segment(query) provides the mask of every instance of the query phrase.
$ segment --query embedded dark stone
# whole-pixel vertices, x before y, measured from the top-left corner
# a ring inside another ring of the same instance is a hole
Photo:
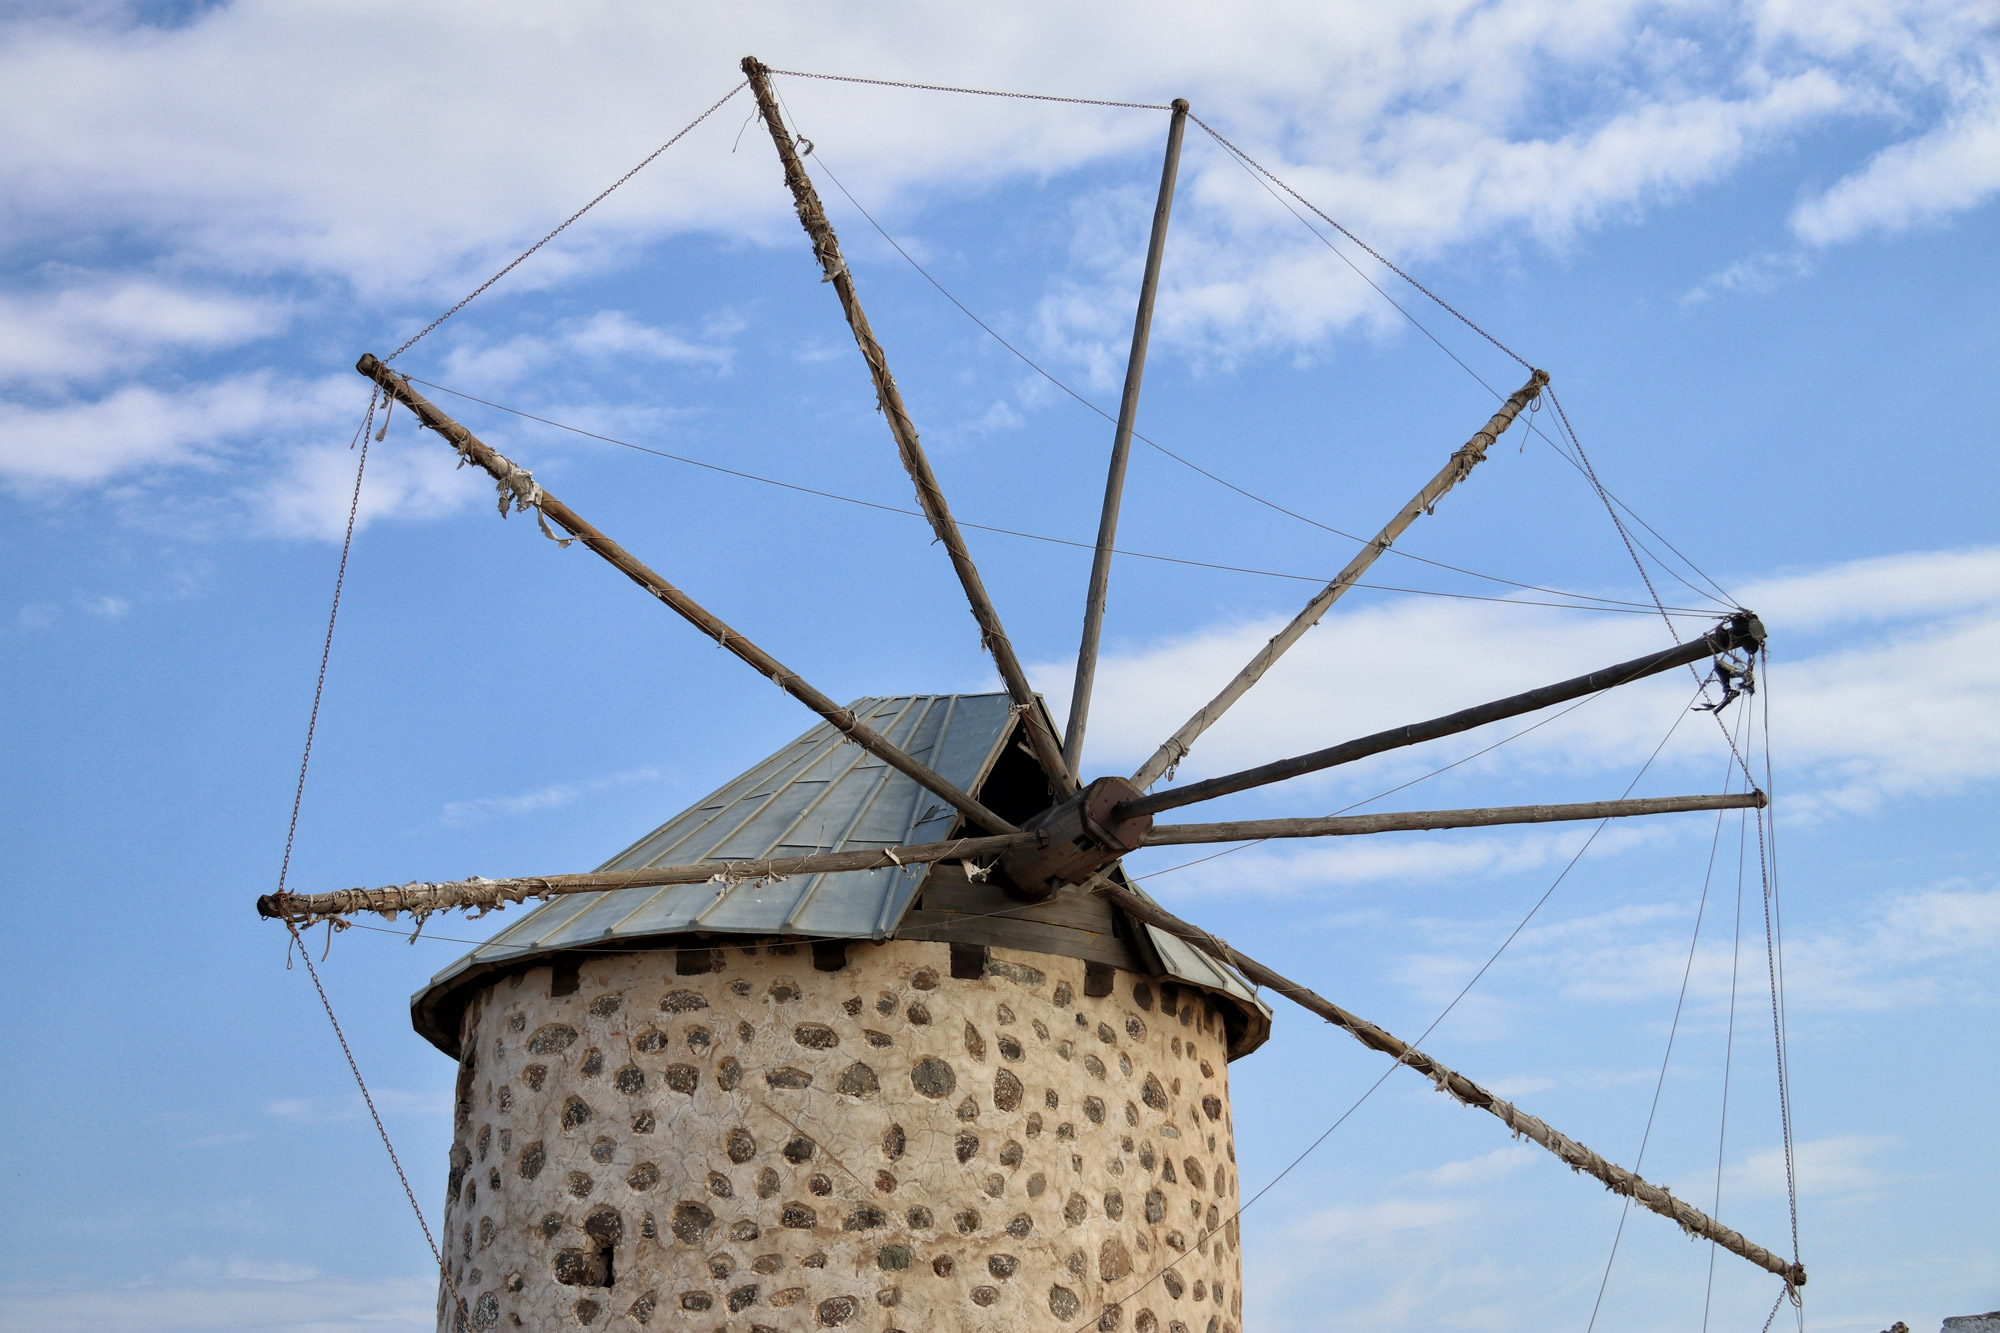
[[[565,1220],[561,1214],[551,1212],[544,1215],[539,1224],[540,1230],[546,1239],[552,1239],[562,1230],[565,1224]]]
[[[644,1072],[635,1066],[627,1066],[619,1071],[614,1077],[614,1086],[621,1094],[634,1095],[644,1092],[645,1078]]]
[[[1158,1163],[1154,1148],[1150,1141],[1144,1141],[1139,1147],[1139,1162],[1142,1168],[1148,1171],[1152,1171]]]
[[[584,1298],[577,1301],[573,1308],[573,1313],[580,1324],[589,1325],[601,1311],[601,1304],[595,1300]]]
[[[552,1273],[557,1283],[568,1286],[600,1287],[608,1285],[606,1279],[604,1257],[602,1251],[586,1251],[581,1249],[567,1248],[558,1252],[552,1264]]]
[[[1002,1034],[997,1039],[996,1043],[999,1054],[1005,1059],[1011,1062],[1017,1062],[1024,1059],[1025,1051],[1020,1041],[1010,1035]]]
[[[1004,1280],[1011,1278],[1018,1269],[1019,1261],[1018,1256],[1002,1253],[989,1256],[987,1264],[989,1273],[997,1279]]]
[[[874,1179],[875,1188],[880,1192],[889,1193],[894,1191],[897,1187],[899,1182],[893,1173],[885,1169],[878,1170]]]
[[[728,1234],[731,1240],[737,1242],[754,1241],[760,1237],[762,1228],[752,1219],[742,1219],[732,1224]]]
[[[1133,1015],[1127,1015],[1125,1023],[1125,1028],[1128,1036],[1134,1040],[1141,1040],[1145,1037],[1146,1031],[1145,1025],[1140,1019]]]
[[[1116,1044],[1116,1034],[1108,1024],[1099,1021],[1096,1027],[1096,1034],[1101,1043],[1108,1044]]]
[[[989,954],[984,968],[987,975],[1002,977],[1025,987],[1039,988],[1046,979],[1044,973],[1035,968],[994,958]]]
[[[808,1191],[817,1196],[823,1197],[830,1196],[833,1191],[833,1185],[830,1177],[823,1173],[815,1173],[808,1178],[807,1183]]]
[[[711,1172],[707,1179],[707,1186],[710,1192],[714,1197],[726,1199],[733,1196],[733,1185],[727,1177],[719,1173]]]
[[[955,1260],[947,1254],[933,1258],[932,1267],[935,1274],[942,1277],[949,1277],[955,1272]]]
[[[1060,1141],[1066,1141],[1073,1140],[1075,1136],[1075,1128],[1073,1122],[1062,1122],[1056,1126],[1055,1137]]]
[[[1188,1183],[1197,1190],[1204,1188],[1206,1183],[1204,1172],[1198,1160],[1192,1157],[1184,1159],[1183,1165]]]
[[[839,1038],[836,1032],[828,1025],[816,1023],[802,1023],[795,1027],[793,1035],[796,1043],[809,1049],[821,1050],[833,1048],[839,1044]]]
[[[909,1208],[906,1213],[906,1223],[912,1230],[926,1230],[934,1227],[934,1218],[930,1209],[920,1204]]]
[[[1099,1333],[1115,1333],[1122,1325],[1122,1309],[1116,1302],[1105,1306],[1099,1317],[1098,1327]]]
[[[1134,1319],[1134,1333],[1157,1333],[1158,1323],[1154,1312],[1149,1309],[1142,1309]]]
[[[517,1034],[525,1030],[526,1022],[526,1016],[518,1012],[509,1016],[506,1024],[508,1029]]]
[[[969,1132],[962,1132],[956,1137],[955,1150],[957,1159],[961,1164],[968,1161],[979,1151],[980,1141],[978,1136]]]
[[[531,1064],[523,1068],[522,1074],[523,1080],[531,1090],[539,1091],[543,1085],[547,1074],[546,1066],[539,1064]]]
[[[780,1187],[780,1178],[775,1169],[767,1166],[759,1170],[756,1179],[756,1196],[765,1200],[776,1196]]]
[[[1052,993],[1052,1002],[1058,1007],[1066,1007],[1073,1001],[1073,989],[1067,981],[1057,983]]]
[[[522,1151],[518,1169],[522,1179],[533,1180],[538,1176],[545,1165],[546,1157],[544,1144],[540,1140],[526,1146]]]
[[[817,1144],[811,1137],[803,1135],[797,1135],[784,1145],[781,1155],[794,1164],[801,1164],[811,1159],[817,1153]]]
[[[512,1110],[514,1100],[511,1088],[503,1085],[497,1092],[497,1108],[503,1114]],[[503,1131],[503,1139],[508,1132]]]
[[[689,1029],[686,1035],[686,1042],[691,1052],[698,1055],[703,1054],[712,1043],[713,1039],[712,1034],[708,1028],[699,1026]]]
[[[1104,1198],[1104,1210],[1107,1217],[1115,1221],[1122,1218],[1124,1210],[1124,1201],[1122,1193],[1116,1189],[1107,1192]]]
[[[1026,1119],[1025,1127],[1028,1137],[1033,1138],[1038,1137],[1043,1129],[1043,1120],[1039,1112],[1031,1112]]]
[[[935,990],[939,983],[939,976],[935,969],[928,967],[924,967],[915,971],[911,978],[911,984],[914,989],[925,991]]]
[[[921,1002],[913,1002],[907,1007],[906,1016],[910,1024],[920,1026],[929,1025],[932,1021],[932,1017],[926,1005]]]
[[[595,1077],[603,1072],[605,1062],[603,1051],[593,1048],[586,1053],[579,1070],[584,1077]]]
[[[989,1197],[998,1198],[1004,1193],[1006,1181],[1004,1176],[998,1173],[992,1173],[987,1176],[983,1186],[985,1192]]]
[[[1024,1150],[1022,1146],[1018,1141],[1008,1140],[999,1151],[998,1160],[1003,1167],[1011,1168],[1018,1167],[1022,1162]]]
[[[1211,1204],[1207,1210],[1205,1221],[1206,1229],[1212,1234],[1220,1228],[1220,1216],[1218,1208]]]
[[[752,1271],[761,1275],[771,1275],[783,1270],[784,1262],[783,1255],[772,1253],[757,1256],[752,1262],[751,1267]]]
[[[900,1124],[892,1124],[884,1133],[882,1143],[883,1152],[890,1161],[898,1160],[904,1155],[907,1145],[907,1135]]]
[[[1106,1068],[1102,1061],[1096,1055],[1086,1055],[1083,1062],[1086,1070],[1090,1075],[1100,1080],[1106,1078]]]
[[[926,1058],[913,1067],[911,1077],[916,1091],[928,1098],[936,1100],[947,1096],[956,1089],[956,1076],[947,1062],[936,1058]]]
[[[726,1298],[726,1307],[732,1313],[738,1313],[757,1303],[760,1291],[759,1285],[753,1283],[738,1287],[730,1291]]]
[[[821,1301],[817,1308],[817,1319],[820,1326],[831,1327],[843,1325],[849,1322],[860,1309],[860,1301],[852,1296],[837,1296]]]
[[[1066,1200],[1063,1211],[1066,1222],[1071,1226],[1080,1225],[1088,1216],[1088,1204],[1081,1194],[1072,1192]]]
[[[1033,1229],[1033,1220],[1026,1214],[1018,1214],[1005,1225],[1005,1233],[1011,1237],[1018,1239],[1024,1238],[1031,1234]]]
[[[794,1067],[787,1066],[766,1072],[765,1078],[767,1085],[775,1089],[803,1089],[810,1086],[813,1077],[811,1073]]]
[[[968,1055],[975,1060],[984,1061],[986,1054],[986,1046],[982,1036],[971,1022],[967,1021],[964,1027],[964,1043]]]
[[[700,1074],[696,1066],[684,1064],[675,1064],[667,1067],[664,1073],[664,1082],[670,1090],[684,1094],[692,1094],[698,1086]]]
[[[853,996],[841,1003],[842,1010],[850,1017],[858,1016],[863,1006],[863,1002],[859,996]]]
[[[892,1014],[897,1006],[897,998],[892,992],[884,991],[879,994],[874,1006],[878,1014],[885,1016]]]
[[[490,1124],[482,1127],[477,1139],[477,1146],[476,1159],[483,1162],[489,1153],[492,1136],[492,1129]]]
[[[875,1048],[888,1048],[893,1046],[893,1039],[889,1034],[874,1030],[864,1030],[863,1036],[868,1045]]]
[[[1144,1204],[1144,1216],[1147,1224],[1158,1224],[1164,1221],[1165,1213],[1165,1204],[1163,1192],[1153,1189],[1146,1194]]]
[[[571,1096],[564,1103],[560,1121],[562,1129],[569,1130],[580,1127],[588,1122],[592,1115],[590,1107],[579,1097]]]
[[[594,1190],[594,1180],[587,1174],[580,1171],[573,1171],[568,1174],[567,1181],[567,1190],[572,1196],[580,1199],[588,1196]]]
[[[975,1305],[982,1307],[989,1307],[997,1303],[1000,1297],[1000,1293],[997,1288],[989,1285],[981,1285],[973,1288],[970,1294],[971,1298]]]
[[[753,1025],[746,1020],[742,1020],[738,1023],[736,1031],[740,1042],[748,1044],[754,1041],[756,1034],[756,1030]]]
[[[531,1053],[544,1055],[560,1053],[577,1040],[579,1034],[575,1028],[565,1024],[549,1024],[537,1029],[528,1042],[528,1048]]]
[[[954,1225],[960,1234],[969,1235],[978,1230],[981,1222],[981,1214],[975,1209],[965,1209],[954,1215]]]
[[[788,1003],[800,999],[801,992],[795,983],[789,979],[781,978],[773,983],[768,992],[772,1000],[777,1003]]]
[[[978,1103],[971,1095],[964,1098],[956,1109],[955,1114],[962,1121],[970,1121],[976,1119],[979,1113]]]
[[[670,1224],[671,1231],[682,1243],[692,1245],[701,1243],[715,1224],[715,1214],[706,1204],[693,1201],[683,1201],[676,1204]]]
[[[752,993],[753,987],[752,983],[746,979],[740,978],[729,983],[729,989],[731,993],[739,997],[747,997]]]
[[[659,1011],[667,1013],[687,1013],[709,1008],[709,1000],[698,992],[690,990],[680,990],[668,994],[659,1002]]]
[[[622,1239],[624,1232],[623,1218],[617,1209],[608,1206],[601,1206],[590,1213],[583,1226],[584,1232],[595,1239],[614,1245]]]
[[[1056,1052],[1059,1057],[1066,1061],[1071,1060],[1074,1050],[1074,1044],[1070,1041],[1064,1040],[1057,1043]]]
[[[1098,1259],[1099,1276],[1102,1281],[1115,1282],[1129,1275],[1133,1270],[1133,1262],[1129,1251],[1121,1239],[1114,1237],[1105,1240],[1099,1248]]]
[[[1185,1290],[1185,1282],[1175,1271],[1170,1268],[1163,1270],[1161,1277],[1162,1283],[1171,1298],[1179,1300]]]
[[[1075,1292],[1061,1285],[1052,1285],[1049,1294],[1048,1302],[1051,1313],[1059,1319],[1067,1321],[1075,1318],[1080,1307],[1079,1299]]]
[[[631,1119],[631,1129],[634,1134],[651,1134],[655,1127],[655,1118],[651,1110],[641,1110]]]
[[[892,1286],[877,1291],[875,1297],[877,1304],[885,1308],[893,1308],[900,1304],[900,1287]],[[885,1333],[902,1333],[902,1330],[891,1328]]]
[[[896,1244],[882,1246],[877,1255],[877,1266],[884,1271],[907,1271],[911,1265],[911,1251],[907,1246]]]
[[[718,1062],[716,1073],[716,1083],[718,1088],[725,1092],[734,1091],[740,1083],[742,1075],[742,1067],[734,1057],[726,1056]]]
[[[1222,1104],[1220,1098],[1212,1094],[1203,1097],[1201,1103],[1203,1111],[1211,1121],[1220,1120],[1222,1113]]]
[[[1084,1098],[1083,1109],[1085,1118],[1095,1124],[1102,1124],[1105,1119],[1105,1105],[1102,1099],[1094,1096]]]
[[[686,1311],[706,1311],[712,1308],[714,1302],[711,1294],[704,1291],[690,1291],[682,1293],[679,1299],[680,1308]]]
[[[609,1164],[615,1155],[616,1146],[609,1138],[600,1138],[590,1147],[590,1157],[601,1164]]]
[[[637,1051],[644,1054],[653,1054],[665,1049],[669,1040],[666,1034],[658,1030],[649,1028],[638,1035],[634,1041],[634,1046]]]
[[[836,1092],[852,1096],[864,1096],[872,1094],[879,1090],[879,1080],[873,1068],[862,1062],[856,1062],[843,1071],[836,1085]]]
[[[1154,998],[1151,986],[1142,980],[1133,986],[1133,1001],[1143,1011],[1151,1011],[1154,1003]]]
[[[1012,1111],[1018,1108],[1023,1098],[1024,1088],[1019,1078],[1006,1069],[996,1071],[994,1082],[993,1103],[996,1109],[1003,1111]]]
[[[888,1218],[885,1210],[870,1204],[862,1204],[855,1207],[843,1221],[842,1229],[849,1232],[875,1229],[888,1224]]]
[[[747,1163],[756,1153],[756,1143],[753,1135],[746,1128],[738,1127],[732,1129],[726,1137],[725,1148],[728,1159],[735,1164]]]
[[[817,1226],[817,1212],[812,1206],[797,1202],[784,1204],[780,1214],[780,1225],[784,1228],[809,1230]]]

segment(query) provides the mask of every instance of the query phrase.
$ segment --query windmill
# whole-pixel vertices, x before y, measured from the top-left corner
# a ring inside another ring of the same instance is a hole
[[[820,200],[761,63],[742,67],[815,256],[844,313],[924,516],[953,567],[1005,692],[834,700],[577,513],[371,354],[356,369],[496,483],[502,512],[527,511],[562,545],[578,542],[820,717],[819,725],[592,872],[263,896],[259,912],[298,928],[351,917],[542,904],[434,979],[411,1003],[416,1029],[459,1062],[439,1305],[440,1329],[643,1326],[1132,1329],[1137,1333],[1239,1333],[1242,1309],[1238,1182],[1226,1065],[1261,1046],[1271,1028],[1265,990],[1306,1009],[1642,1207],[1799,1288],[1805,1270],[1155,902],[1123,873],[1121,858],[1143,847],[1587,820],[1764,806],[1763,792],[1351,816],[1162,824],[1163,812],[1468,731],[1680,668],[1755,656],[1765,635],[1757,616],[1740,608],[1694,640],[1510,697],[1213,778],[1160,788],[1192,747],[1423,513],[1469,476],[1549,382],[1537,369],[1293,619],[1130,776],[1081,773],[1113,550],[1188,107],[1175,101],[1093,559],[1069,717],[1061,728],[1032,688],[933,472]]]

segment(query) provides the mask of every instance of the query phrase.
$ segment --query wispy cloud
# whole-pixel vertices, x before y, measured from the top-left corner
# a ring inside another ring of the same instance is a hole
[[[462,825],[539,813],[564,807],[588,795],[622,785],[653,780],[660,776],[659,770],[651,766],[592,779],[554,784],[522,793],[449,802],[442,807],[441,816],[445,823]]]

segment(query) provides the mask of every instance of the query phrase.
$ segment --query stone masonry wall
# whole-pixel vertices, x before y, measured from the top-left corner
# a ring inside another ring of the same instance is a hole
[[[542,965],[484,990],[467,1009],[445,1234],[451,1271],[475,1329],[679,1328],[767,1333],[1104,1329],[1149,1333],[1238,1333],[1241,1311],[1236,1178],[1221,1017],[1198,992],[1103,968],[1087,980],[1083,961],[995,949],[984,963],[943,943],[853,943],[839,971],[800,946],[608,955],[568,972]],[[440,1330],[466,1327],[441,1294]]]

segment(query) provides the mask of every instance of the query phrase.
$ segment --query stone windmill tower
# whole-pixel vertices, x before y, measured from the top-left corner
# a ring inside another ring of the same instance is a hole
[[[1234,1331],[1241,1315],[1235,1169],[1226,1064],[1266,1039],[1269,1012],[1234,975],[1097,896],[1029,903],[947,864],[626,890],[547,903],[442,973],[412,1004],[417,1030],[460,1062],[446,1234],[452,1276],[475,1328],[1068,1328],[1095,1317],[1103,1329]],[[822,725],[640,840],[604,868],[624,872],[653,864],[921,844],[958,814]],[[1021,799],[1041,783],[1004,694],[861,699],[853,711],[966,790],[1023,819],[1048,802]],[[1133,1275],[1184,1254],[1169,1277],[1128,1309],[1117,1302]]]
[[[1726,703],[1747,689],[1765,631],[1747,610],[1671,648],[1488,703],[1225,775],[1165,787],[1191,746],[1438,500],[1467,478],[1549,380],[1538,369],[1305,607],[1129,777],[1080,778],[1108,575],[1187,107],[1170,107],[1168,145],[1093,565],[1069,718],[1060,730],[1030,685],[937,483],[803,161],[811,147],[787,132],[765,67],[743,64],[819,267],[841,304],[920,507],[953,566],[1005,693],[834,701],[583,518],[371,355],[356,368],[498,485],[502,510],[533,510],[544,534],[587,548],[824,720],[818,727],[590,873],[300,894],[266,894],[258,908],[294,928],[363,911],[416,914],[551,899],[438,976],[412,1002],[416,1029],[459,1063],[439,1329],[680,1327],[773,1333],[824,1328],[1240,1333],[1239,1187],[1226,1064],[1263,1044],[1271,1015],[1247,980],[1293,1001],[1634,1202],[1799,1287],[1804,1271],[1370,1023],[1162,909],[1125,878],[1120,859],[1137,848],[1763,807],[1763,792],[1388,814],[1156,826],[1155,814],[1478,728],[1682,667],[1710,662]]]

